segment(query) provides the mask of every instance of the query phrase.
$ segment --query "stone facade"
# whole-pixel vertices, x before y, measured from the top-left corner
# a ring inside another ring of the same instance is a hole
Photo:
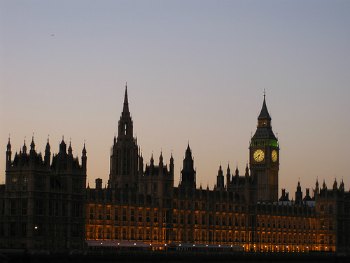
[[[308,188],[304,197],[299,181],[294,201],[289,199],[289,195],[283,188],[282,195],[278,200],[279,143],[271,128],[271,118],[267,109],[265,98],[258,119],[257,129],[250,142],[250,164],[246,166],[244,175],[240,175],[238,168],[232,173],[228,166],[225,176],[221,165],[218,170],[217,183],[213,189],[197,187],[192,151],[189,145],[186,150],[179,186],[174,186],[174,160],[171,155],[168,166],[163,163],[163,155],[160,154],[158,165],[155,165],[153,156],[144,169],[143,158],[138,149],[137,141],[133,138],[132,129],[133,124],[130,115],[126,89],[123,110],[119,123],[118,136],[114,141],[111,157],[111,170],[108,187],[102,188],[101,178],[96,180],[96,187],[87,189],[86,220],[86,240],[109,240],[139,242],[158,247],[170,244],[180,246],[185,244],[240,246],[246,251],[306,252],[315,251],[349,252],[350,206],[350,193],[345,191],[343,181],[338,188],[336,182],[331,190],[327,190],[325,183],[320,190],[317,181],[312,198]]]
[[[85,190],[86,170],[86,152],[84,144],[81,164],[72,155],[72,149],[69,144],[68,153],[63,139],[60,145],[59,153],[51,158],[49,142],[46,147],[44,158],[36,151],[33,139],[28,154],[25,143],[19,154],[16,153],[13,161],[10,140],[6,152],[6,184],[0,186],[0,247],[13,248],[59,250],[83,248],[84,238],[88,241],[96,240],[103,241],[125,242],[158,248],[168,245],[177,246],[236,246],[246,251],[267,252],[301,252],[322,251],[342,253],[350,253],[350,192],[345,190],[343,180],[339,184],[335,181],[332,188],[328,189],[324,182],[321,188],[317,181],[311,197],[309,188],[304,196],[298,181],[294,199],[290,200],[288,192],[282,188],[282,196],[278,199],[279,143],[272,130],[271,119],[264,96],[263,106],[258,117],[257,128],[249,143],[249,161],[242,175],[237,167],[233,173],[228,165],[225,174],[220,164],[217,176],[217,182],[213,189],[198,187],[192,152],[189,144],[186,149],[179,185],[174,186],[174,160],[172,155],[166,164],[162,152],[156,164],[152,154],[149,164],[145,165],[137,140],[133,136],[133,123],[129,109],[127,90],[126,88],[123,107],[118,126],[118,135],[114,137],[110,159],[110,171],[108,183],[103,188],[102,179],[97,178],[95,188],[88,186]]]

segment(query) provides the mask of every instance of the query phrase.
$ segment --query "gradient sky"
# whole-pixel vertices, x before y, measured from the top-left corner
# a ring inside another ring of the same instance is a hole
[[[167,164],[172,151],[175,159],[175,182],[178,183],[184,153],[189,140],[197,171],[197,185],[213,187],[220,162],[226,170],[228,162],[233,170],[237,164],[242,174],[247,161],[250,136],[255,131],[265,89],[274,132],[278,134],[280,145],[280,174],[279,188],[287,188],[293,195],[299,177],[303,188],[314,186],[317,177],[331,188],[334,178],[344,179],[346,190],[350,185],[349,163],[350,157],[350,1],[187,1],[8,1],[0,0],[0,148],[3,154],[0,164],[0,183],[4,183],[5,169],[5,153],[8,136],[10,132],[13,151],[19,150],[26,135],[28,145],[34,131],[37,150],[43,152],[49,133],[52,151],[57,152],[62,135],[72,140],[73,154],[80,157],[83,144],[86,139],[88,158],[88,180],[92,186],[96,177],[101,177],[106,182],[109,171],[109,153],[122,108],[125,82],[128,82],[130,110],[133,118],[135,134],[142,149],[145,161],[149,162],[152,152],[157,161],[161,149]]]

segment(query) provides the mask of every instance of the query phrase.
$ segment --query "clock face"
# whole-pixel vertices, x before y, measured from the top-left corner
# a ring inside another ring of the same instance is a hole
[[[257,162],[262,162],[264,159],[264,151],[260,149],[259,149],[255,151],[253,155],[254,160]]]
[[[273,150],[271,154],[271,158],[273,162],[276,162],[278,158],[278,154],[276,150]]]

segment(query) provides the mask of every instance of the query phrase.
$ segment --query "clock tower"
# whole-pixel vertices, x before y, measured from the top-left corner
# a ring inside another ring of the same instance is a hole
[[[264,202],[262,201],[271,202],[278,201],[278,182],[279,160],[279,147],[278,140],[272,131],[271,120],[266,104],[265,93],[262,108],[258,118],[258,122],[256,131],[254,135],[251,139],[249,150],[250,154],[250,168],[254,186],[253,197],[253,201]]]

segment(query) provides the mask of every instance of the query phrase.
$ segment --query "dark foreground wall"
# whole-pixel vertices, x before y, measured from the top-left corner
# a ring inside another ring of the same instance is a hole
[[[311,263],[333,262],[337,263],[350,262],[350,256],[344,256],[332,254],[251,254],[216,254],[194,253],[189,253],[185,254],[181,253],[138,253],[127,254],[91,255],[25,255],[16,254],[0,255],[0,262],[8,263],[17,262],[29,263],[33,262],[44,263],[56,263],[71,262],[78,263],[82,262],[87,263],[97,263],[101,262],[106,263],[112,263],[125,262],[129,263],[136,262],[171,262],[176,263],[185,262],[218,262],[222,263],[230,262],[239,263],[248,262],[253,263],[257,262],[262,263],[277,262],[300,263],[306,262]]]

